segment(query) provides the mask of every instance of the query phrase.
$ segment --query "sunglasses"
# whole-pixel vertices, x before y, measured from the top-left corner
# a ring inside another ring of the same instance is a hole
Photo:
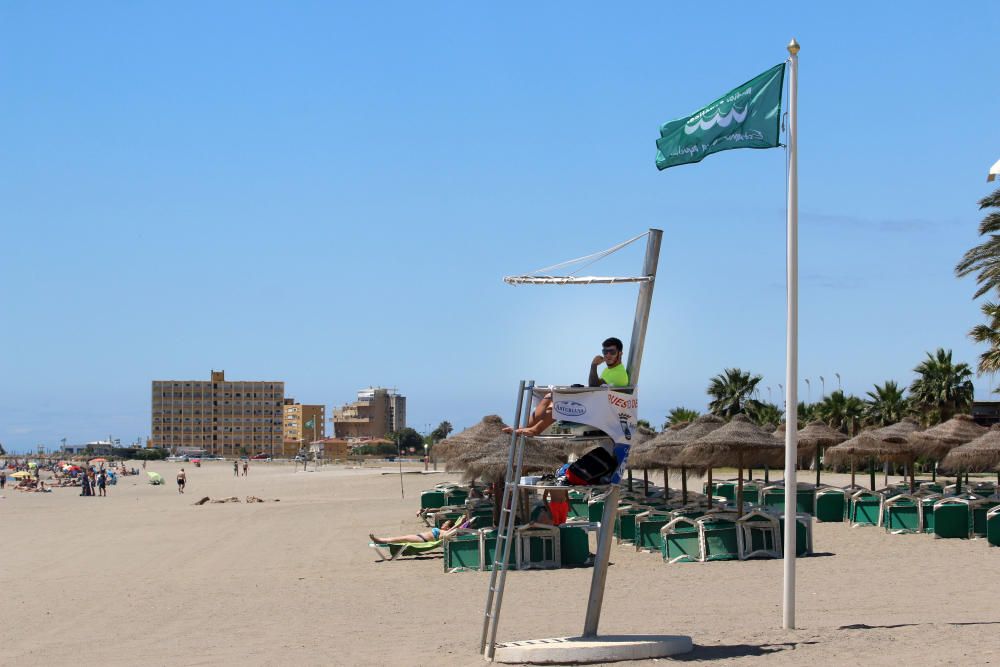
[[[602,352],[605,356],[609,355],[613,355],[618,353],[618,350],[615,348],[602,348]]]

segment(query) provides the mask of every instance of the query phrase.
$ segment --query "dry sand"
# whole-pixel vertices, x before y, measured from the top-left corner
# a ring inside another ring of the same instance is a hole
[[[7,489],[0,504],[4,540],[0,560],[0,627],[4,630],[0,664],[59,665],[84,661],[116,665],[290,664],[359,665],[475,665],[488,573],[444,574],[440,557],[379,564],[366,544],[368,531],[385,534],[415,530],[419,491],[455,475],[404,475],[405,500],[400,499],[400,477],[380,474],[394,468],[356,470],[329,466],[318,472],[294,472],[289,464],[254,464],[247,478],[233,479],[231,462],[190,466],[188,493],[179,496],[172,481],[180,464],[151,464],[169,483],[155,488],[139,477],[125,477],[103,498],[79,498],[77,489],[56,489],[52,494],[23,494]],[[937,540],[925,535],[888,535],[880,529],[815,524],[815,556],[798,561],[798,630],[781,631],[781,560],[667,565],[655,556],[615,545],[600,629],[609,633],[678,633],[692,635],[697,649],[675,662],[709,662],[727,665],[859,664],[872,665],[988,664],[1000,650],[1000,551],[981,540]],[[510,573],[499,639],[521,639],[576,634],[581,630],[591,569]],[[279,498],[280,503],[191,505],[204,495]]]

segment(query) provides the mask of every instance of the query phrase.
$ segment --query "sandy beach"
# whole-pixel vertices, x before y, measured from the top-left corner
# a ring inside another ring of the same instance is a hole
[[[7,487],[0,504],[5,539],[0,577],[0,624],[4,629],[3,664],[62,665],[90,659],[109,664],[198,665],[475,665],[488,575],[476,572],[445,574],[440,557],[378,564],[366,534],[408,532],[421,525],[415,515],[420,490],[457,475],[403,475],[406,498],[400,499],[400,480],[393,467],[353,469],[333,465],[306,474],[285,463],[253,464],[247,478],[233,478],[231,463],[181,464],[160,462],[147,466],[169,480],[165,486],[151,487],[143,476],[122,478],[104,498],[80,498],[78,489],[58,488],[49,494],[18,493]],[[615,545],[600,629],[609,633],[676,633],[692,635],[696,651],[675,661],[734,665],[867,664],[989,664],[1000,649],[1000,581],[996,576],[1000,552],[982,540],[936,540],[926,535],[888,535],[882,529],[818,523],[814,533],[816,556],[799,560],[797,631],[780,630],[782,565],[779,560],[666,565],[655,555]],[[577,634],[582,626],[591,569],[513,572],[508,579],[499,639],[520,639]],[[200,497],[252,496],[281,502],[192,505]],[[172,481],[182,464],[190,475],[187,493],[179,496]]]

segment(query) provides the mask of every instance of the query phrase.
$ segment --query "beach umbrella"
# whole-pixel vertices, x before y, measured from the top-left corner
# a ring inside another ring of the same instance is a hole
[[[816,486],[820,485],[821,466],[820,461],[823,448],[839,444],[847,440],[848,436],[817,420],[810,423],[797,434],[799,447],[798,452],[802,453],[802,447],[811,448],[815,452]]]
[[[684,426],[672,427],[662,432],[649,441],[643,444],[643,450],[640,454],[643,462],[651,467],[660,467],[664,468],[665,486],[670,467],[680,467],[682,484],[682,502],[686,504],[688,499],[687,484],[688,466],[679,462],[675,459],[684,446],[724,425],[726,421],[715,415],[707,414],[701,416]],[[689,472],[700,474],[704,468],[694,466]]]
[[[479,456],[466,462],[464,466],[466,480],[481,479],[497,482],[503,480],[506,473],[509,454],[510,434],[502,434],[485,444]],[[555,473],[566,461],[566,457],[558,451],[546,445],[544,441],[526,437],[522,463],[522,473]]]
[[[748,465],[773,465],[780,466],[784,455],[784,447],[771,432],[756,425],[746,415],[737,414],[726,424],[695,440],[686,446],[678,455],[678,460],[686,465],[703,466],[709,469],[708,492],[711,499],[711,467],[721,465],[733,465],[738,468],[737,511],[742,515],[743,507],[743,468]]]
[[[89,464],[93,465],[94,464],[106,463],[108,461],[104,458],[100,457],[89,460]]]
[[[911,466],[911,493],[913,488],[912,462],[915,457],[914,449],[905,435],[900,434],[901,429],[887,431],[893,427],[888,427],[881,429],[871,429],[828,449],[826,453],[827,459],[834,464],[846,461],[851,463],[852,487],[855,482],[855,472],[854,461],[858,458],[888,462],[909,462]],[[870,467],[870,484],[874,492],[874,468]]]
[[[944,422],[926,430],[909,434],[909,439],[913,444],[918,455],[939,461],[945,457],[950,450],[969,442],[985,434],[988,429],[975,423],[970,415],[959,414]],[[957,491],[961,492],[961,480],[959,478]]]
[[[150,471],[146,471],[148,476],[151,484],[157,485],[158,484],[162,484],[163,480],[162,476],[158,473]]]
[[[633,436],[628,458],[628,467],[627,472],[628,478],[627,487],[630,492],[633,490],[633,469],[638,468],[642,469],[644,482],[643,493],[647,495],[649,486],[648,479],[648,469],[633,462],[632,455],[636,448],[641,446],[656,436],[656,431],[644,426],[638,426]]]
[[[29,473],[25,471],[17,471],[9,476],[16,479],[21,479],[30,477]]]
[[[501,434],[505,425],[502,419],[497,415],[487,415],[478,423],[434,445],[435,456],[440,460],[447,462],[451,459],[474,447],[480,447]]]
[[[953,471],[960,476],[962,472],[994,472],[1000,470],[1000,424],[995,424],[982,435],[969,442],[954,448],[945,455],[941,462],[941,467],[946,470]],[[1000,474],[998,474],[998,483],[1000,483]]]

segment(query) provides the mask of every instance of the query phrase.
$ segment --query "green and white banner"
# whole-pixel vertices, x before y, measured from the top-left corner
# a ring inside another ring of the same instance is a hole
[[[785,67],[783,62],[741,85],[689,116],[668,122],[661,126],[657,144],[656,166],[660,170],[679,165],[699,162],[710,154],[738,148],[773,148],[779,145],[782,88]]]

